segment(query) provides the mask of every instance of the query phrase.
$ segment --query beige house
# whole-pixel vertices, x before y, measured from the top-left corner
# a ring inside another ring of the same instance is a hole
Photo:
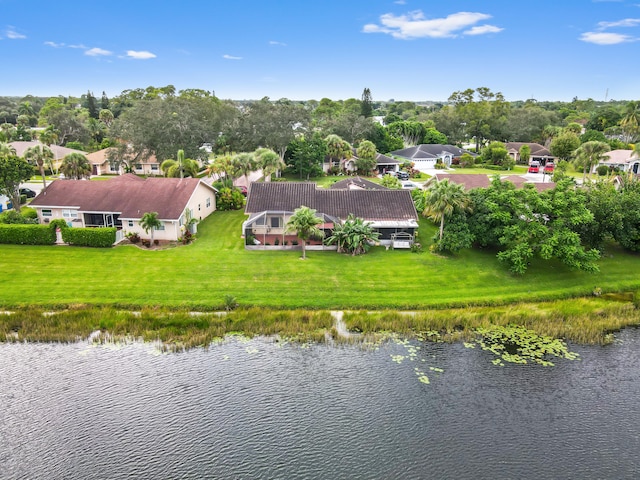
[[[613,170],[617,168],[620,171],[626,173],[640,174],[640,158],[631,150],[615,149],[617,150],[612,150],[602,155],[608,159],[598,163],[598,165],[593,166],[592,170],[594,173],[599,165],[604,165]]]
[[[62,218],[72,227],[117,227],[123,234],[130,233],[137,233],[143,238],[151,237],[140,225],[141,217],[148,212],[157,212],[162,225],[154,231],[154,239],[163,240],[178,240],[184,233],[189,217],[198,220],[204,219],[216,209],[215,196],[216,190],[199,179],[193,178],[140,178],[130,173],[104,181],[72,180],[58,180],[51,183],[29,205],[36,209],[40,223],[48,223],[55,218]]]
[[[15,141],[8,144],[16,150],[16,156],[23,157],[27,149],[35,146],[39,146],[41,147],[46,146],[54,153],[54,159],[52,162],[53,169],[57,172],[59,169],[65,156],[74,153],[86,154],[86,152],[65,147],[57,145],[45,145],[39,141]]]
[[[121,162],[116,162],[114,158],[110,158],[115,152],[114,148],[110,147],[86,155],[92,167],[92,175],[120,175],[125,173],[125,165]],[[161,176],[160,164],[155,155],[150,155],[148,158],[131,161],[133,170],[133,173],[141,175]]]

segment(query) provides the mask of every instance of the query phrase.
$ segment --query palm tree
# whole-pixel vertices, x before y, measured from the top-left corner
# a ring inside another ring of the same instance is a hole
[[[16,155],[16,151],[14,147],[8,143],[0,142],[0,156]]]
[[[270,182],[273,174],[286,167],[286,165],[277,153],[270,149],[262,148],[258,148],[254,153],[257,164],[262,170],[265,178],[265,182]]]
[[[249,183],[249,174],[256,169],[256,159],[252,153],[240,153],[232,157],[232,163],[236,171],[243,174],[245,176],[247,187]]]
[[[151,231],[150,242],[153,243],[154,239],[154,231],[162,226],[162,222],[159,220],[157,212],[145,212],[140,221],[140,225],[145,231],[148,235]]]
[[[640,102],[636,101],[630,101],[625,108],[625,115],[620,122],[620,126],[621,126],[625,135],[624,139],[628,142],[633,141],[640,131]]]
[[[425,207],[423,213],[426,217],[430,218],[435,222],[440,222],[439,239],[442,242],[445,218],[451,215],[456,210],[465,210],[469,208],[469,198],[464,190],[464,186],[459,184],[451,183],[447,178],[431,185],[425,193]]]
[[[302,206],[295,210],[287,223],[285,232],[295,231],[302,244],[302,259],[306,259],[306,242],[311,238],[318,238],[324,236],[324,232],[317,227],[324,221],[316,216],[316,210],[304,206]]]
[[[47,186],[44,168],[45,163],[49,164],[53,161],[54,155],[51,149],[45,146],[36,145],[27,149],[24,154],[24,158],[31,163],[35,163],[38,167],[42,178],[44,189]]]
[[[66,178],[78,179],[88,178],[91,173],[91,166],[86,156],[80,153],[72,153],[65,156],[60,169]]]
[[[325,139],[327,146],[327,153],[330,158],[339,160],[340,168],[343,169],[344,167],[344,161],[349,159],[353,156],[350,144],[344,140],[340,136],[333,134],[329,134]]]
[[[575,162],[576,166],[583,165],[583,174],[582,181],[584,185],[586,178],[587,170],[590,170],[592,166],[605,159],[604,153],[610,151],[610,147],[607,143],[598,141],[588,141],[578,147],[575,152],[576,157]]]
[[[327,240],[327,244],[337,244],[337,252],[350,252],[353,256],[366,253],[372,243],[377,241],[380,234],[372,227],[370,222],[367,222],[350,214],[347,219],[343,224],[335,224],[333,233]]]
[[[184,176],[196,178],[200,167],[199,166],[198,162],[192,159],[184,159],[184,150],[178,150],[177,155],[177,160],[170,159],[163,161],[160,167],[166,177],[177,178],[183,178]]]
[[[49,148],[58,141],[59,136],[56,130],[51,126],[50,126],[38,134],[38,140]],[[49,161],[49,166],[52,173],[56,167],[56,174],[57,172],[57,167],[55,164],[54,160],[58,160],[55,157],[55,151],[54,153],[54,158]]]

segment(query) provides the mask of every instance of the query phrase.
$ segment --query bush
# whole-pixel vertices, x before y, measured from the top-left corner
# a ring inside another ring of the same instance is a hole
[[[71,245],[91,247],[104,248],[112,247],[115,241],[116,233],[116,228],[112,227],[108,227],[106,228],[68,228],[62,229],[62,237],[64,242]]]
[[[601,165],[596,168],[596,171],[599,176],[605,176],[610,172],[610,168],[608,166],[604,165]]]
[[[222,211],[229,210],[237,210],[243,207],[244,205],[245,198],[240,191],[236,188],[231,189],[229,188],[222,188],[217,194],[217,209]]]
[[[26,216],[20,213],[15,210],[9,210],[0,214],[0,224],[36,224],[37,221],[26,217]]]
[[[55,228],[45,225],[23,224],[0,224],[0,244],[36,245],[51,245],[55,244],[56,238]]]
[[[132,243],[135,244],[139,243],[141,239],[138,233],[134,232],[131,232],[126,234],[127,239]]]
[[[25,208],[22,208],[20,213],[21,213],[23,217],[30,220],[34,220],[37,222],[38,215],[36,210],[32,208],[28,207],[23,207]]]

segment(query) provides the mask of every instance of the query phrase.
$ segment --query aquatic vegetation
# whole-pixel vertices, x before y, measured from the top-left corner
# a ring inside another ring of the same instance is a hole
[[[580,355],[569,351],[565,341],[538,334],[521,326],[513,325],[506,326],[495,326],[475,329],[479,337],[477,342],[483,350],[491,352],[498,357],[492,363],[503,366],[503,362],[520,364],[535,363],[545,366],[554,366],[548,358],[562,358],[574,361]]]

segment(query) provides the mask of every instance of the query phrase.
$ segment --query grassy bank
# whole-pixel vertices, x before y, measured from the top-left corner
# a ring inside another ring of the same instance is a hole
[[[498,261],[493,251],[468,250],[452,257],[388,250],[378,246],[365,255],[356,257],[328,252],[308,252],[308,260],[300,260],[300,251],[245,251],[240,234],[241,224],[245,216],[240,212],[217,212],[198,225],[198,239],[194,244],[160,251],[151,251],[130,245],[107,249],[73,247],[0,245],[0,306],[6,308],[36,305],[50,310],[76,304],[124,308],[161,307],[186,308],[203,311],[221,309],[226,295],[234,295],[242,307],[256,306],[276,308],[339,309],[417,309],[509,304],[514,302],[550,300],[590,295],[597,286],[604,292],[631,291],[640,288],[640,257],[611,247],[599,263],[602,272],[595,274],[573,271],[558,263],[533,262],[526,275],[520,277],[510,274]],[[435,230],[429,221],[422,220],[419,239],[428,246]]]
[[[0,316],[0,341],[57,342],[71,342],[88,338],[92,333],[97,341],[132,339],[163,342],[168,349],[179,349],[206,346],[230,334],[238,333],[248,336],[261,335],[266,336],[277,335],[283,338],[301,341],[324,341],[330,337],[334,341],[368,342],[385,336],[392,332],[406,336],[442,341],[470,340],[477,337],[478,332],[513,325],[521,326],[539,335],[587,344],[605,344],[613,340],[611,333],[626,327],[640,325],[640,310],[636,309],[629,296],[606,296],[606,298],[585,298],[548,302],[517,304],[501,307],[471,307],[462,309],[428,310],[413,312],[383,311],[368,312],[364,311],[348,312],[343,317],[348,330],[362,334],[340,339],[329,311],[289,310],[277,310],[260,308],[242,309],[226,313],[193,313],[184,310],[146,309],[139,311],[126,311],[109,308],[76,307],[56,312],[45,312],[35,307],[23,308]]]

